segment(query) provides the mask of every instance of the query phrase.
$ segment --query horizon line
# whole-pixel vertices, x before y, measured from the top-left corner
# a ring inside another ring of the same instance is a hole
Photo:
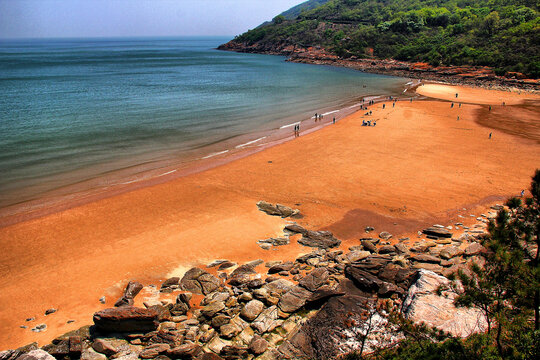
[[[167,39],[190,38],[216,38],[220,37],[227,38],[233,38],[237,35],[153,35],[149,36],[145,35],[140,36],[132,35],[125,36],[119,35],[121,36],[69,36],[61,37],[63,36],[55,37],[0,37],[0,41],[27,40],[81,40],[92,39],[96,40],[100,39],[104,40],[111,39]]]

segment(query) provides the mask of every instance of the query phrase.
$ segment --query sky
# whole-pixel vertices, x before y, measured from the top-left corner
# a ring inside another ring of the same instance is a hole
[[[306,0],[0,0],[0,38],[44,38],[67,37],[116,37],[139,36],[207,36],[215,35],[234,36],[253,28],[265,21],[270,20],[276,15]]]

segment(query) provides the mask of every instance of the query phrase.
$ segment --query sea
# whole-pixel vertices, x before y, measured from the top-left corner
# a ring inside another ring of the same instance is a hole
[[[80,194],[172,174],[179,168],[204,160],[229,156],[235,152],[258,148],[294,136],[294,125],[299,123],[301,131],[331,123],[358,109],[363,100],[392,95],[401,97],[408,79],[370,74],[343,68],[286,62],[283,56],[236,53],[216,50],[217,46],[228,41],[229,37],[191,37],[187,38],[123,38],[0,40],[0,209],[13,209],[22,204],[34,204],[53,195],[73,198]],[[314,122],[314,113],[324,114],[322,122]]]

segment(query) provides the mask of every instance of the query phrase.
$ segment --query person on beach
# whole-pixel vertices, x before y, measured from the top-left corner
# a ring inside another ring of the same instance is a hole
[[[460,103],[459,103],[459,107],[460,109],[462,104]]]
[[[451,106],[452,109],[454,107],[454,103],[452,101]]]
[[[337,123],[336,122],[336,118],[334,116],[333,118],[333,124]]]
[[[455,96],[455,98],[458,98],[458,93],[456,93]]]
[[[490,104],[489,109],[490,112],[492,108],[492,107]]]
[[[457,121],[459,121],[459,116],[457,116]]]
[[[523,197],[525,192],[525,190],[522,190],[521,193],[521,197]]]
[[[489,139],[493,138],[492,137],[492,133],[490,131],[489,135]]]
[[[396,102],[394,100],[393,104],[393,108],[395,108],[395,104]]]
[[[370,109],[369,114],[370,115],[372,115],[372,111]]]
[[[385,109],[385,105],[384,103],[382,108]]]

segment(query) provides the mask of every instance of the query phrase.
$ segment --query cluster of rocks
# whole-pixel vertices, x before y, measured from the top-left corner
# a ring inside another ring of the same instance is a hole
[[[471,261],[483,265],[486,249],[476,241],[477,229],[485,229],[484,221],[469,228],[460,223],[445,227],[437,225],[423,230],[418,236],[427,237],[409,245],[406,238],[390,245],[391,234],[382,231],[377,237],[365,237],[347,251],[333,249],[342,243],[329,232],[308,230],[297,224],[288,224],[283,231],[289,234],[301,234],[298,243],[314,249],[292,261],[264,262],[260,259],[237,266],[228,260],[217,260],[207,266],[207,270],[195,267],[186,272],[182,278],[174,277],[162,282],[160,292],[177,294],[175,300],[146,303],[144,308],[134,307],[134,299],[144,286],[131,281],[113,308],[105,309],[94,314],[94,324],[59,337],[40,350],[36,347],[0,352],[0,360],[33,360],[72,359],[95,360],[118,359],[122,360],[149,359],[287,359],[330,358],[358,349],[363,335],[367,340],[365,349],[392,343],[399,338],[385,321],[385,312],[379,305],[383,303],[394,309],[400,309],[413,321],[423,321],[460,337],[484,329],[482,316],[475,310],[454,308],[451,294],[437,294],[437,288],[449,282],[444,276],[461,269],[466,272]],[[379,309],[369,313],[371,320],[378,324],[377,329],[366,333],[366,309]],[[466,232],[455,239],[451,230],[457,227]]]

